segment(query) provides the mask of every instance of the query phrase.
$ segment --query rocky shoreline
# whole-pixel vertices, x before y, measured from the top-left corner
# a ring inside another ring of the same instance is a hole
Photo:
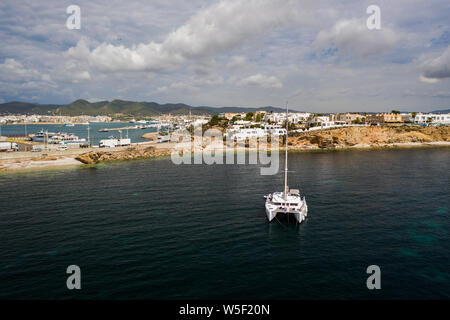
[[[326,151],[367,150],[421,147],[446,147],[450,146],[450,127],[420,127],[402,126],[400,127],[352,127],[297,133],[288,140],[290,150],[303,152]],[[106,161],[116,161],[162,157],[171,155],[171,147],[166,144],[157,147],[151,146],[140,146],[132,147],[119,151],[93,151],[77,156],[75,159],[85,164],[94,164]],[[142,137],[155,140],[155,134],[154,133]],[[226,149],[232,153],[235,149]]]
[[[294,149],[324,149],[328,150],[333,149],[341,149],[350,147],[373,148],[386,147],[405,144],[420,144],[441,143],[450,142],[450,127],[425,127],[409,126],[387,127],[373,126],[371,127],[352,127],[322,130],[318,131],[303,132],[295,133],[294,136],[289,138],[288,145]]]
[[[158,149],[152,146],[137,146],[135,147],[130,147],[124,150],[118,151],[93,151],[79,155],[75,159],[79,161],[84,164],[95,164],[100,162],[111,161],[134,160],[138,159],[153,158],[161,157],[170,155],[171,151],[170,149]]]

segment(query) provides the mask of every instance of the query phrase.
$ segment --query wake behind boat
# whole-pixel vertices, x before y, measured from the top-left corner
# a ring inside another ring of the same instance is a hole
[[[288,106],[286,102],[286,135],[285,158],[285,183],[283,192],[275,192],[265,196],[266,199],[265,206],[267,218],[270,222],[275,218],[278,213],[289,214],[293,214],[297,222],[299,223],[303,222],[306,218],[308,210],[305,197],[301,198],[300,191],[297,189],[289,189],[287,181],[288,165],[288,121],[289,123],[288,114]]]

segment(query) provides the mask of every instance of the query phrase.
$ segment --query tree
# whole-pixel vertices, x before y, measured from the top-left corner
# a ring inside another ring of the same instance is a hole
[[[245,120],[248,121],[252,121],[253,119],[254,113],[252,112],[248,112],[245,117]]]
[[[296,128],[296,127],[295,123],[291,122],[289,122],[288,125],[288,130],[291,131],[295,130]]]
[[[400,111],[396,110],[392,110],[391,113],[394,114],[400,114]]]
[[[218,124],[219,122],[219,116],[217,115],[213,115],[209,123],[212,126],[214,126]]]
[[[295,123],[291,122],[289,122],[288,125],[288,129],[289,131],[297,129],[296,128],[296,127]],[[282,127],[285,128],[286,128],[286,121],[284,121]]]
[[[226,128],[228,126],[229,120],[225,118],[221,118],[220,121],[220,125],[221,127]]]
[[[258,113],[256,116],[256,120],[254,121],[258,122],[261,122],[261,113]]]

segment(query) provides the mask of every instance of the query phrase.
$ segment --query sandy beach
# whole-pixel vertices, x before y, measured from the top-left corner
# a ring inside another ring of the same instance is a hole
[[[18,160],[14,161],[12,160],[4,161],[0,161],[0,171],[6,171],[24,169],[43,168],[50,167],[71,166],[82,165],[82,163],[72,157],[61,157],[61,158],[45,160]]]

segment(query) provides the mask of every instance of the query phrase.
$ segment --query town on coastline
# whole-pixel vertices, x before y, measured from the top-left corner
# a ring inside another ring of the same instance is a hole
[[[64,164],[87,163],[80,155],[88,153],[96,153],[96,158],[103,158],[99,152],[120,152],[121,156],[111,157],[115,159],[124,159],[148,157],[169,154],[171,138],[181,132],[193,132],[195,128],[201,127],[203,132],[209,129],[215,129],[229,141],[242,141],[269,136],[285,137],[286,133],[286,113],[259,110],[252,112],[224,112],[216,114],[195,114],[146,116],[102,115],[81,115],[77,116],[26,114],[0,114],[0,170],[29,167],[31,162],[36,166]],[[418,112],[404,113],[394,110],[389,113],[342,113],[326,114],[303,112],[288,112],[289,134],[289,145],[294,149],[323,149],[353,147],[366,147],[399,144],[426,143],[449,144],[450,113],[422,113]],[[132,141],[128,133],[136,130],[143,133],[137,134],[145,141]],[[109,137],[93,141],[94,132],[108,132]],[[72,128],[83,126],[84,136],[73,134]],[[11,125],[21,129],[13,134],[8,134],[5,128]],[[47,125],[47,130],[39,129],[40,125]]]

